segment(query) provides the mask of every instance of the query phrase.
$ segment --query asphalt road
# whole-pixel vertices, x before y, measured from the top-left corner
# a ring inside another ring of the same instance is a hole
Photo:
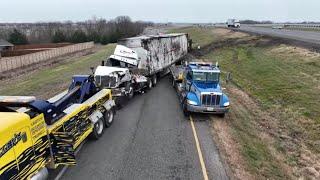
[[[315,44],[320,45],[320,32],[306,31],[293,30],[281,29],[276,29],[259,27],[255,27],[243,25],[244,26],[241,26],[240,30],[246,32],[254,33],[262,35],[267,35],[275,37],[283,38],[301,41],[304,42],[311,43]]]
[[[190,121],[182,113],[176,93],[170,85],[168,78],[163,78],[154,89],[144,94],[136,96],[117,112],[114,123],[110,128],[106,130],[102,138],[97,141],[87,141],[77,155],[77,165],[67,169],[60,179],[87,179],[93,180],[98,179],[136,179],[140,180],[145,179],[186,179],[199,180],[204,179],[203,173],[201,168],[199,155],[196,147],[194,134],[192,130]],[[226,170],[221,160],[216,146],[211,135],[211,131],[207,116],[193,116],[196,132],[197,132],[203,158],[209,179],[229,179],[227,175]]]

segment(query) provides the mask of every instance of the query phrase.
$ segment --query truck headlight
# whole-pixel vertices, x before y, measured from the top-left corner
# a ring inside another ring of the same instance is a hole
[[[225,102],[223,105],[225,107],[227,107],[231,104],[229,102]]]
[[[187,103],[191,105],[198,105],[198,103],[194,101],[190,100],[187,100]]]

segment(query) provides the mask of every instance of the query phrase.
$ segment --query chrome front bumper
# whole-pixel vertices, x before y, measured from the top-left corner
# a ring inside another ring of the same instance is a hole
[[[205,113],[216,114],[220,114],[227,113],[229,111],[229,107],[212,107],[200,106],[196,106],[188,104],[187,106],[187,110],[191,112]]]

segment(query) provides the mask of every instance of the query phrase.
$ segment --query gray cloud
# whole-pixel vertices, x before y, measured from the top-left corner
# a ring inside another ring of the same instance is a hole
[[[222,22],[229,18],[262,20],[285,21],[320,21],[320,13],[318,9],[320,6],[320,0],[306,0],[302,1],[298,0],[159,0],[155,1],[149,0],[2,0],[0,8],[0,22],[24,22],[47,21],[58,21],[71,20],[76,21],[88,19],[94,16],[110,19],[120,15],[127,15],[131,17],[135,20],[148,20],[158,22]]]

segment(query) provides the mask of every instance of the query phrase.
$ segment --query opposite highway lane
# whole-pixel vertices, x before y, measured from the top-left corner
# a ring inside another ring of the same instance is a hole
[[[241,26],[240,30],[245,32],[254,33],[261,35],[267,35],[275,37],[284,38],[301,41],[315,44],[320,45],[320,32],[306,31],[291,30],[283,29],[277,29],[258,27],[256,27],[244,25],[242,26]]]
[[[61,179],[89,179],[93,180],[98,179],[172,179],[204,179],[196,146],[193,132],[188,118],[183,116],[176,93],[168,81],[168,78],[163,78],[155,88],[145,94],[136,96],[121,109],[116,116],[114,124],[107,130],[99,141],[87,141],[77,156],[77,166],[69,167]],[[218,150],[212,138],[208,121],[198,121],[197,117],[193,117],[204,161],[209,179],[229,179],[219,155]]]

